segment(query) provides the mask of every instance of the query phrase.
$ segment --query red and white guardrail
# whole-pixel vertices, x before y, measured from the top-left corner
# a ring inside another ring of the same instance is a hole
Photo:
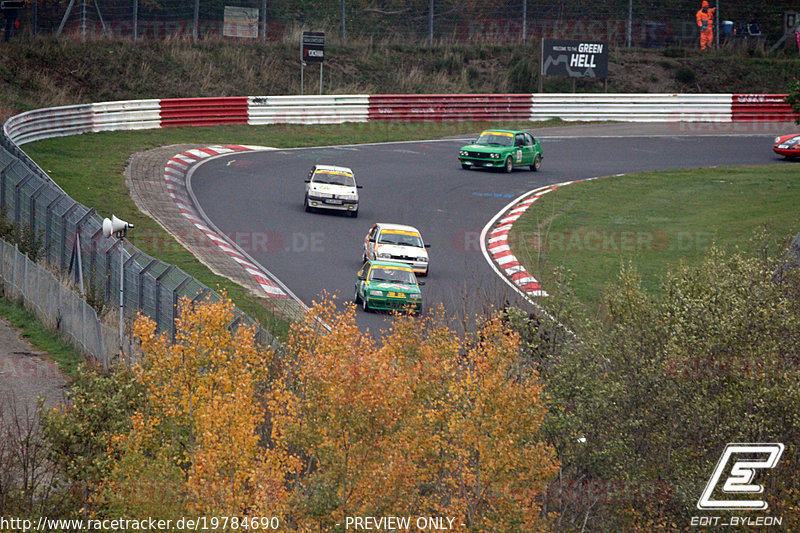
[[[93,132],[144,129],[178,126],[209,126],[227,124],[260,125],[286,123],[310,124],[381,121],[507,121],[536,121],[558,118],[569,121],[591,120],[642,122],[790,122],[799,118],[784,101],[785,95],[779,94],[517,94],[391,95],[262,96],[205,98],[154,99],[98,103],[33,110],[11,117],[4,125],[5,134],[18,145],[46,138]]]

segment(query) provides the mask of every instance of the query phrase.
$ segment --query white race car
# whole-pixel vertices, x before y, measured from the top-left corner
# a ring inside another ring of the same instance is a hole
[[[356,184],[353,172],[350,168],[330,165],[315,165],[310,171],[306,180],[304,204],[307,213],[316,209],[328,209],[348,212],[351,217],[358,217],[359,199],[358,189],[362,187]]]
[[[419,231],[414,227],[405,225],[382,223],[375,223],[364,239],[363,263],[369,260],[381,260],[397,262],[408,265],[417,274],[425,276],[429,273],[429,261],[427,249],[430,245],[424,243]]]

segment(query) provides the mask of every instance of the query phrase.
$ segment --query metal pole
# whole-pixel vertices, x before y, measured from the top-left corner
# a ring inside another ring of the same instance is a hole
[[[267,0],[262,0],[261,19],[261,29],[262,41],[267,42],[267,23],[266,19],[267,7]]]
[[[715,48],[719,49],[719,36],[720,32],[719,19],[719,0],[717,0],[715,9],[714,13],[715,37]]]
[[[628,7],[628,16],[626,32],[626,38],[627,48],[631,48],[632,44],[632,0],[629,0]]]
[[[138,36],[138,0],[134,0],[133,11],[133,36],[132,40],[135,42]]]
[[[195,0],[194,7],[193,35],[193,40],[196,41],[198,40],[199,12],[199,6],[200,0]]]
[[[527,31],[527,0],[523,0],[523,4],[522,27],[522,44],[526,43]]]
[[[124,355],[123,350],[123,324],[124,302],[124,247],[121,237],[118,241],[120,248],[120,270],[119,293],[119,340],[120,356]]]
[[[429,5],[429,28],[428,45],[432,47],[433,43],[434,21],[434,0],[430,0]]]
[[[86,38],[86,0],[83,0],[82,5],[82,21],[81,26],[82,42],[84,42],[85,44]]]
[[[319,90],[319,95],[323,94],[322,88],[323,84],[323,64],[324,63],[320,62],[320,71]]]
[[[301,96],[304,95],[304,74],[305,62],[301,60],[301,69],[300,92]]]
[[[343,44],[346,37],[346,11],[345,0],[341,0],[341,38]]]

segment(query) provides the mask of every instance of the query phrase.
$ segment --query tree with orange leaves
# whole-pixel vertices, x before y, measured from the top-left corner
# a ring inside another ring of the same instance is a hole
[[[518,364],[518,336],[504,330],[499,320],[489,320],[472,339],[460,339],[444,325],[442,314],[430,318],[398,317],[380,345],[370,336],[356,329],[353,306],[340,313],[331,301],[314,306],[305,322],[293,328],[289,344],[292,357],[286,362],[292,373],[272,392],[281,398],[271,403],[285,407],[272,415],[274,427],[279,429],[281,446],[299,451],[303,471],[295,478],[292,492],[293,514],[299,530],[325,530],[353,515],[445,516],[473,531],[537,530],[542,524],[537,498],[557,469],[552,449],[540,441],[537,433],[547,410],[536,371]],[[320,327],[320,323],[329,325],[330,332]]]
[[[221,302],[207,301],[194,305],[186,299],[181,302],[175,343],[163,335],[157,335],[155,323],[144,316],[137,320],[133,333],[142,341],[143,359],[133,370],[137,379],[146,390],[146,407],[133,415],[133,431],[116,437],[114,448],[120,451],[116,466],[106,480],[102,492],[102,504],[118,513],[140,516],[144,508],[156,516],[181,514],[244,516],[276,515],[287,497],[283,478],[292,471],[292,458],[281,448],[260,446],[258,429],[267,415],[258,398],[258,387],[265,379],[269,357],[256,347],[252,328],[240,327],[233,334],[228,329],[233,317],[233,303],[224,297]]]

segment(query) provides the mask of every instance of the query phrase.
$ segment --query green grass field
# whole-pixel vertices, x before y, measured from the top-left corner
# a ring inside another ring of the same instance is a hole
[[[698,261],[713,242],[724,248],[746,248],[756,232],[764,231],[774,243],[783,244],[800,230],[800,166],[788,163],[764,166],[736,167],[640,173],[579,183],[561,188],[542,197],[516,223],[509,237],[512,250],[533,276],[543,281],[549,292],[558,269],[569,272],[569,286],[580,301],[592,308],[598,304],[606,283],[616,278],[623,263],[631,262],[638,270],[647,289],[658,294],[663,273],[683,262],[693,263]]]

